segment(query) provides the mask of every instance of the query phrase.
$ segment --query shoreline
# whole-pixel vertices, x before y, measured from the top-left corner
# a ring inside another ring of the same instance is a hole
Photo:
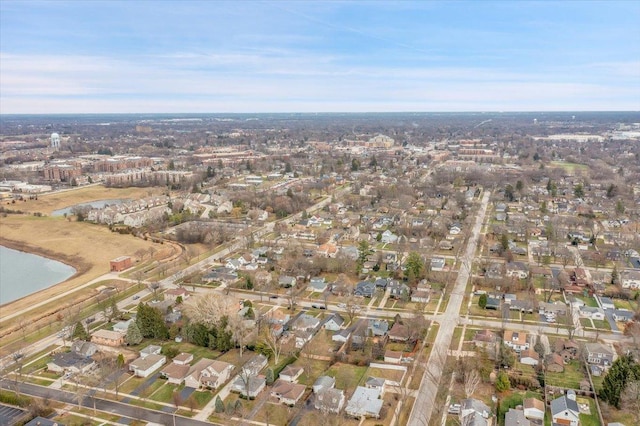
[[[72,259],[68,256],[61,253],[57,253],[46,249],[23,242],[8,239],[0,236],[0,246],[25,253],[35,255],[59,262],[75,269],[75,273],[66,279],[35,291],[12,301],[0,304],[0,308],[6,308],[13,304],[29,297],[33,297],[44,291],[48,290],[65,283],[73,279],[77,278],[86,273],[91,269],[90,265],[76,259]]]

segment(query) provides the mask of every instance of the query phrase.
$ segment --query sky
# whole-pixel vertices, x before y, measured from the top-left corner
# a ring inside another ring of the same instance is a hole
[[[623,110],[640,111],[640,1],[538,1],[445,1],[441,2],[383,1],[105,1],[24,1],[0,0],[0,113],[184,113],[476,111],[552,111]]]

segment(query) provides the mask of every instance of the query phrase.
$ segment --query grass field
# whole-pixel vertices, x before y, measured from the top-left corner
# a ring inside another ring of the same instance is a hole
[[[31,309],[37,303],[52,298],[109,272],[109,260],[122,255],[133,255],[137,252],[148,251],[152,246],[155,251],[154,257],[160,259],[169,256],[173,248],[168,245],[155,244],[135,237],[111,232],[107,227],[82,222],[68,221],[62,217],[38,217],[27,215],[10,215],[0,218],[0,244],[12,248],[37,254],[64,262],[76,268],[77,272],[74,276],[64,282],[18,300],[2,307],[2,315],[6,316]],[[94,187],[75,191],[71,191],[50,196],[42,196],[36,201],[29,201],[19,205],[19,209],[44,212],[86,201],[110,198],[135,198],[136,194],[146,196],[146,191],[121,190]],[[0,328],[0,335],[4,335],[16,325],[16,319],[4,321]],[[46,314],[46,310],[37,312],[31,312],[30,316]],[[65,302],[73,303],[73,296],[65,298]]]

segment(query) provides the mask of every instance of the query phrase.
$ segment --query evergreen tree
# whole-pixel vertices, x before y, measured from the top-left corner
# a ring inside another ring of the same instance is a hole
[[[414,282],[420,279],[424,271],[424,263],[420,255],[416,252],[410,252],[405,263],[408,279],[409,277],[409,281]]]
[[[504,371],[500,371],[498,374],[495,386],[497,391],[500,392],[504,392],[510,389],[510,382],[508,376]]]
[[[88,341],[89,339],[89,335],[86,329],[82,323],[81,321],[78,321],[75,326],[73,331],[72,340],[83,340]]]
[[[119,353],[117,358],[116,359],[116,364],[118,368],[120,368],[124,367],[125,361],[124,355],[121,353]]]
[[[270,368],[267,370],[266,377],[266,384],[268,385],[272,385],[274,382],[275,381],[274,372],[272,368]]]
[[[143,339],[142,334],[138,326],[134,320],[129,324],[125,338],[125,342],[129,345],[136,345],[140,343]]]
[[[167,339],[169,333],[162,314],[159,310],[144,303],[141,303],[138,308],[136,320],[136,323],[143,337],[150,338],[156,338]]]
[[[221,396],[217,396],[215,402],[215,411],[216,413],[220,413],[224,412],[225,409],[224,404],[220,397]]]
[[[478,301],[478,304],[480,308],[485,309],[487,304],[487,300],[488,300],[487,294],[481,294]]]
[[[604,378],[601,391],[599,395],[601,399],[607,402],[611,405],[619,409],[620,407],[620,396],[629,381],[640,380],[640,364],[636,363],[630,353],[619,358],[614,362]]]

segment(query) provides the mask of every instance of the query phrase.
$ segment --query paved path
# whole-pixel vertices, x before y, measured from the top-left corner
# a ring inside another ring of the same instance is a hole
[[[442,362],[433,362],[434,357],[440,357],[447,352],[452,340],[454,329],[457,324],[467,283],[471,272],[472,263],[476,250],[490,195],[490,191],[485,191],[477,217],[462,260],[460,269],[445,312],[442,319],[431,353],[428,364],[423,377],[417,398],[412,409],[408,424],[412,426],[425,425],[429,423],[442,374]]]

